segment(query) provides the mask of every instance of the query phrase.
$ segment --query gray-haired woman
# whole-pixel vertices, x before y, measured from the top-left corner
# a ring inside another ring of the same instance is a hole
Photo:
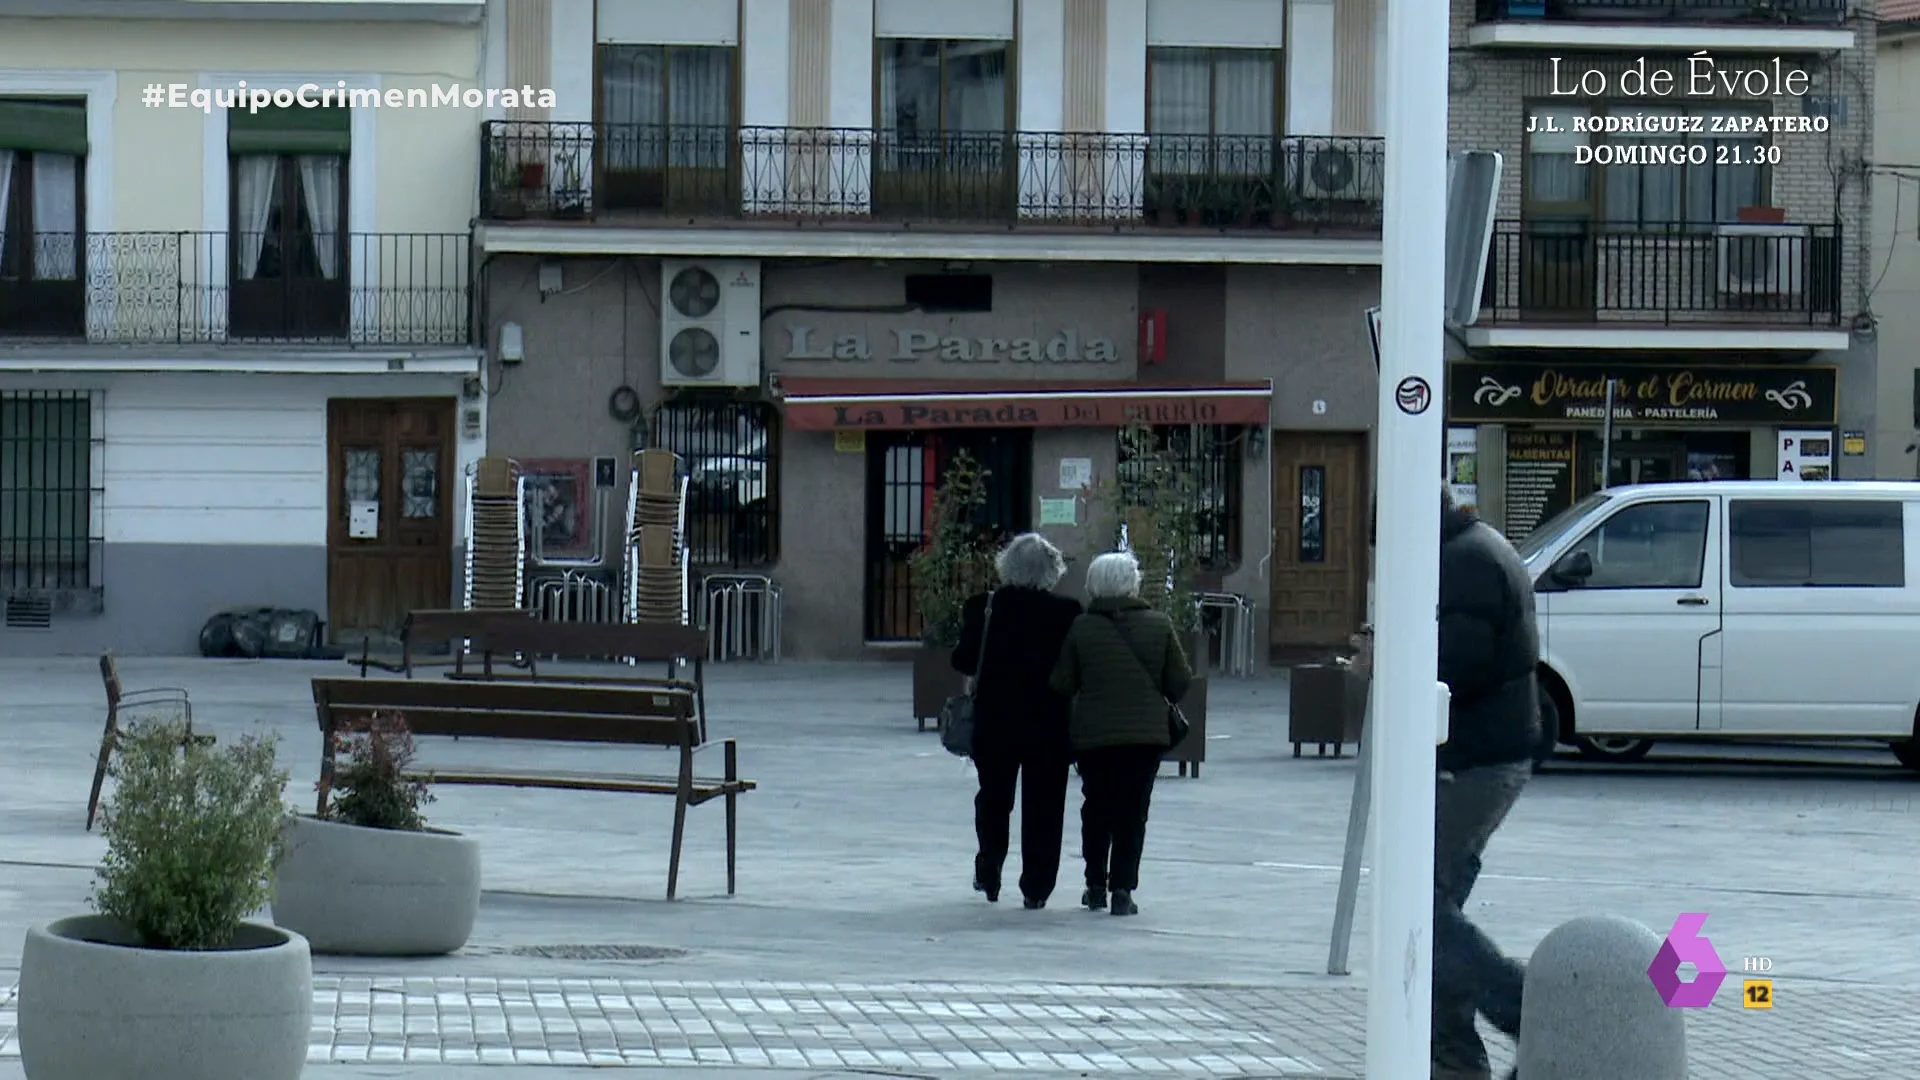
[[[1083,782],[1082,839],[1086,870],[1085,907],[1123,916],[1138,913],[1134,900],[1152,791],[1161,758],[1169,746],[1168,704],[1184,697],[1193,675],[1170,620],[1140,599],[1141,573],[1134,555],[1120,551],[1099,556],[1088,566],[1087,587],[1091,602],[1087,612],[1073,622],[1050,682],[1054,690],[1072,698],[1070,737]]]
[[[1056,884],[1061,850],[1069,761],[1066,699],[1049,688],[1049,679],[1069,627],[1082,610],[1078,601],[1051,593],[1066,570],[1060,551],[1036,533],[1016,535],[997,557],[999,589],[972,597],[964,604],[962,632],[951,662],[956,670],[975,677],[973,755],[979,780],[974,815],[978,845],[972,885],[992,903],[999,899],[1002,869],[1010,844],[1010,820],[1018,787],[1022,818],[1020,886],[1026,909],[1043,908]]]

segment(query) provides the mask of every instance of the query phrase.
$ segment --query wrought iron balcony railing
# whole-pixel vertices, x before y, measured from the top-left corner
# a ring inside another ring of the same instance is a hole
[[[1477,0],[1477,18],[1480,22],[1525,20],[1578,22],[1715,24],[1734,23],[1762,26],[1835,25],[1846,20],[1849,0],[1677,0]]]
[[[1496,223],[1482,300],[1482,322],[1695,325],[1834,326],[1842,320],[1842,250],[1838,225],[1749,224],[1646,226],[1634,228],[1579,222],[1502,222]]]
[[[470,236],[463,234],[129,232],[9,234],[0,245],[0,344],[27,339],[112,344],[183,344],[220,343],[409,346],[470,344]]]
[[[528,218],[559,220],[637,216],[693,221],[726,219],[909,224],[1153,227],[1371,232],[1381,227],[1384,141],[1362,137],[1075,134],[1014,132],[919,134],[868,130],[489,121],[482,136],[482,217],[493,220]]]

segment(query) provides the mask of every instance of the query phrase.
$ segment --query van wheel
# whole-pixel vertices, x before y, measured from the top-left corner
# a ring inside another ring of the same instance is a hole
[[[1908,740],[1891,744],[1890,748],[1898,761],[1904,766],[1911,770],[1920,771],[1920,740]]]
[[[1580,754],[1588,759],[1620,764],[1637,762],[1645,758],[1654,746],[1653,740],[1622,736],[1576,736],[1573,741]]]

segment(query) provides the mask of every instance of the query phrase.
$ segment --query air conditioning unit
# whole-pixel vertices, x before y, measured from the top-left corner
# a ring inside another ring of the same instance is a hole
[[[1327,137],[1302,140],[1298,151],[1301,168],[1300,184],[1302,197],[1311,200],[1365,202],[1380,202],[1384,193],[1384,153],[1378,140]]]
[[[1730,296],[1794,297],[1803,293],[1803,274],[1810,255],[1810,231],[1804,226],[1761,224],[1732,224],[1717,227],[1715,240],[1718,292]]]
[[[660,363],[662,386],[757,387],[761,382],[761,266],[757,260],[723,259],[662,259]]]

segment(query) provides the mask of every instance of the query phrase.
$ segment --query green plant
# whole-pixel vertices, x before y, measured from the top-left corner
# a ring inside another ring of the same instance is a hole
[[[1089,501],[1104,518],[1107,534],[1119,543],[1124,525],[1126,545],[1141,563],[1142,598],[1172,621],[1183,642],[1199,627],[1198,597],[1193,585],[1199,568],[1196,506],[1200,504],[1200,479],[1180,455],[1158,437],[1151,427],[1137,420],[1121,431],[1119,461],[1115,478],[1097,483]]]
[[[375,712],[364,730],[334,735],[336,760],[345,764],[335,768],[334,793],[327,819],[354,826],[418,832],[426,827],[419,807],[434,800],[429,786],[424,780],[407,778],[406,772],[414,757],[415,745],[405,718],[397,712]]]
[[[223,747],[193,739],[185,720],[162,716],[129,724],[120,734],[113,771],[117,784],[101,815],[108,849],[98,872],[91,904],[133,934],[144,947],[175,950],[210,950],[228,947],[244,918],[267,903],[284,812],[282,797],[288,774],[276,766],[276,738],[247,735]]]
[[[995,547],[980,519],[987,500],[988,471],[980,468],[969,453],[963,450],[954,453],[934,495],[930,541],[911,557],[909,565],[922,624],[922,640],[931,647],[952,648],[958,644],[964,603],[969,597],[996,586]]]

